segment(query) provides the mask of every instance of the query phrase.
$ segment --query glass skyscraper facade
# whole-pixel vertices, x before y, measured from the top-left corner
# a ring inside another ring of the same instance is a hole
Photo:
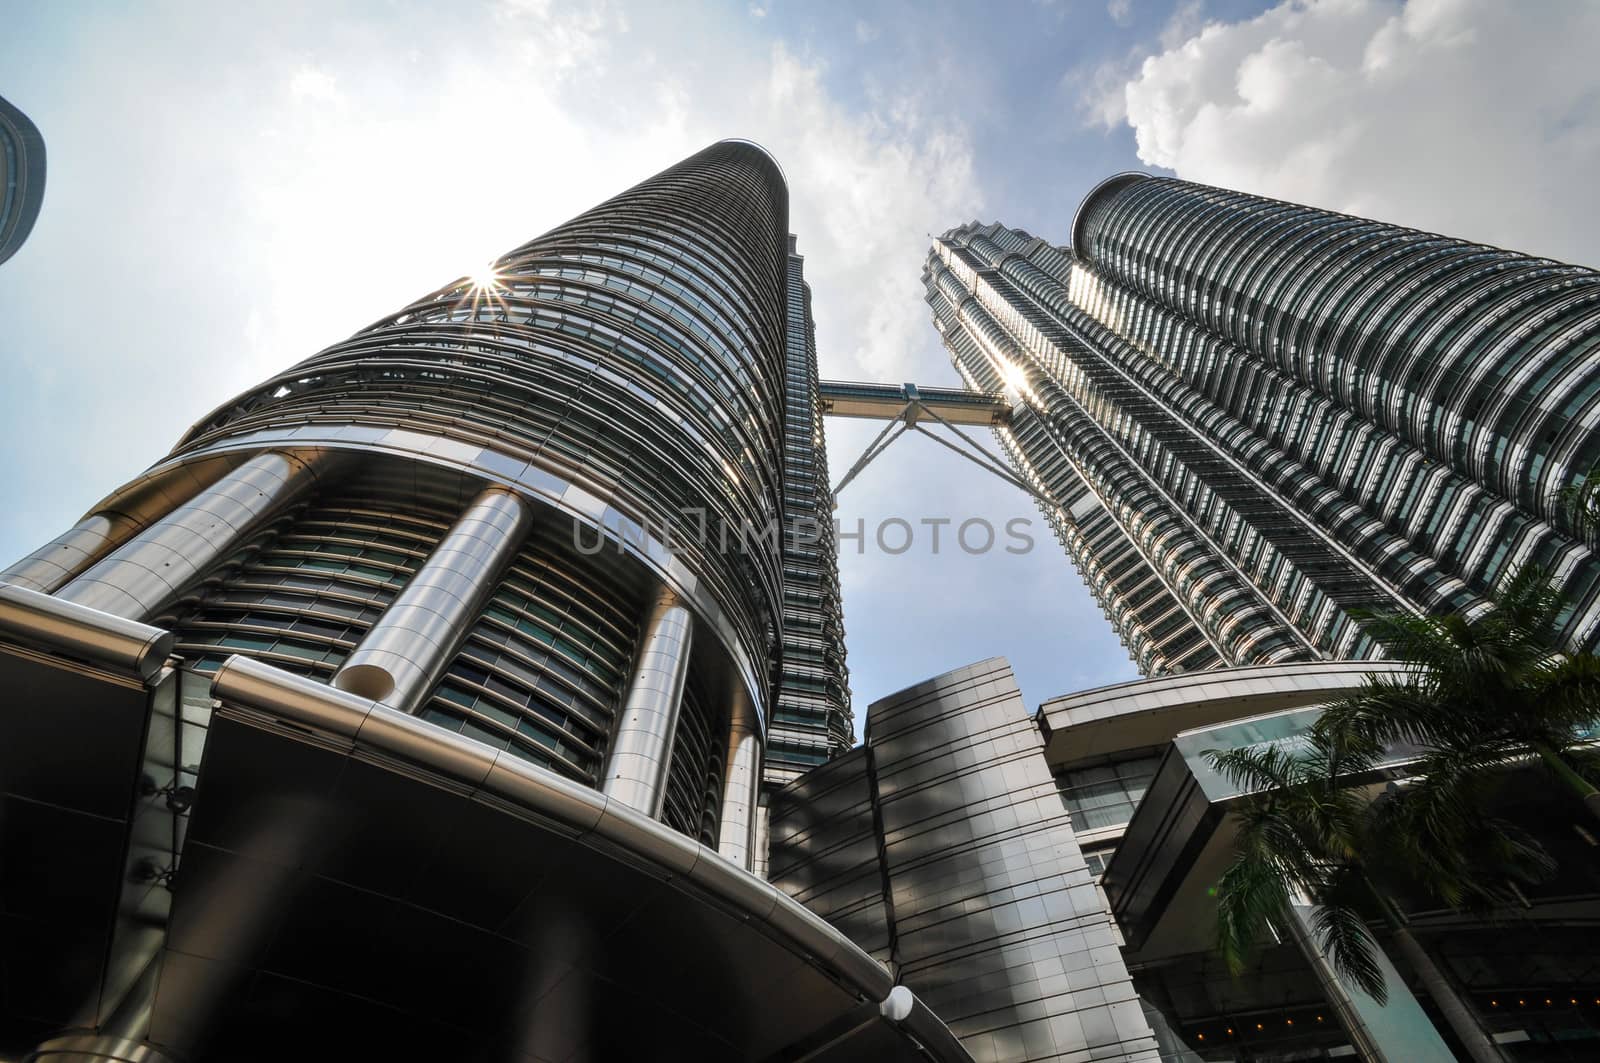
[[[784,579],[778,551],[726,533],[771,524],[784,506],[787,273],[786,193],[776,167],[757,147],[730,142],[715,147],[501,257],[489,276],[452,283],[208,413],[146,477],[98,506],[90,525],[129,516],[131,492],[170,497],[207,479],[194,498],[136,528],[142,510],[116,525],[130,536],[106,556],[40,584],[58,597],[171,630],[193,668],[210,672],[235,652],[396,702],[427,721],[496,745],[572,779],[599,787],[625,716],[631,674],[663,616],[669,627],[697,614],[696,643],[672,647],[689,661],[664,726],[662,813],[672,826],[715,844],[723,814],[728,731],[759,732],[780,647]],[[408,628],[422,643],[385,642],[381,623],[436,554],[448,561],[466,547],[479,551],[419,606],[445,628]],[[24,583],[65,555],[53,544],[4,575]],[[407,689],[402,672],[421,668]]]
[[[1221,976],[1209,936],[1235,792],[1207,786],[1204,749],[1294,739],[1326,703],[1378,670],[1364,611],[1471,609],[1521,564],[1548,566],[1572,603],[1560,622],[1574,647],[1600,641],[1600,567],[1556,499],[1600,459],[1600,274],[1409,230],[1138,173],[1115,176],[1090,192],[1063,247],[998,224],[967,224],[936,239],[924,275],[935,324],[968,391],[819,383],[813,310],[778,164],[753,143],[723,140],[226,402],[193,426],[170,453],[0,578],[0,1058],[156,1063],[327,1057],[900,1061],[1334,1058],[1385,1041],[1391,1058],[1446,1059],[1451,1045],[1406,962],[1386,966],[1393,1003],[1346,1002],[1329,959],[1307,936],[1277,945],[1244,980]],[[855,747],[823,413],[990,426],[1148,680],[1027,704],[1003,658],[962,667],[875,702]],[[1488,1000],[1571,994],[1568,1018],[1496,1018],[1499,1035],[1594,1041],[1583,990],[1594,886],[1578,871],[1531,895],[1526,908],[1561,938],[1531,951],[1513,932],[1417,910],[1418,931],[1455,950],[1454,977]],[[1528,800],[1565,867],[1587,868],[1590,836]]]
[[[766,751],[765,779],[779,786],[854,745],[831,492],[818,386],[817,355],[810,289],[803,279],[803,260],[791,235],[788,255],[784,437],[783,617],[784,645]]]
[[[110,494],[73,527],[0,573],[0,955],[0,1055],[38,1051],[78,1059],[276,1059],[320,1053],[470,1059],[661,1058],[862,1058],[953,1062],[970,1058],[933,1013],[841,933],[765,882],[764,780],[780,784],[853,743],[809,294],[788,224],[788,190],[776,161],[749,141],[721,141],[230,400],[202,418],[144,475]]]
[[[1051,497],[1047,518],[1143,673],[1152,675],[1227,665],[1370,657],[1382,652],[1361,628],[1361,611],[1473,609],[1505,575],[1530,561],[1550,569],[1571,603],[1562,632],[1573,647],[1600,642],[1600,564],[1564,521],[1557,495],[1600,461],[1600,274],[1583,269],[1372,221],[1136,172],[1102,181],[1079,206],[1068,247],[998,224],[961,226],[936,239],[925,269],[927,299],[952,360],[970,388],[1011,392],[1018,402],[1000,441],[1021,474]]]

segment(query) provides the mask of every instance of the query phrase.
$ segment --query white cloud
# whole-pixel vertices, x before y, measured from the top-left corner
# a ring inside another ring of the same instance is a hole
[[[1492,0],[1329,0],[1284,3],[1247,22],[1209,24],[1150,58],[1124,88],[1125,112],[1143,161],[1190,179],[1335,209],[1586,264],[1600,264],[1600,214],[1590,209],[1595,174],[1600,171],[1600,69],[1581,43],[1600,39],[1600,6],[1568,0],[1511,5]]]
[[[232,155],[249,212],[257,326],[229,373],[229,386],[241,386],[309,354],[410,298],[459,275],[722,136],[743,136],[761,142],[781,161],[790,185],[791,217],[814,289],[825,373],[905,379],[918,375],[914,352],[926,348],[928,325],[918,274],[930,233],[972,216],[981,202],[966,132],[926,113],[917,99],[890,95],[853,110],[837,101],[823,81],[824,64],[772,44],[704,68],[690,63],[663,69],[649,50],[667,43],[629,30],[627,20],[606,8],[546,10],[545,4],[525,0],[499,9],[494,43],[432,56],[412,80],[397,80],[383,41],[284,73],[285,93],[217,148]],[[922,365],[919,375],[949,374],[945,365]]]
[[[963,132],[927,117],[914,100],[898,97],[867,116],[847,111],[831,100],[822,83],[822,67],[804,62],[779,46],[771,53],[769,81],[755,95],[754,127],[770,131],[766,142],[785,166],[791,190],[791,225],[798,234],[817,308],[819,345],[826,375],[899,381],[919,373],[949,375],[946,366],[917,364],[916,352],[926,346],[929,327],[918,271],[929,244],[928,235],[974,215],[981,203],[970,146]]]
[[[1123,123],[1127,117],[1126,93],[1129,79],[1137,74],[1144,56],[1142,49],[1136,48],[1124,56],[1070,69],[1062,76],[1060,87],[1070,100],[1083,124],[1111,129]]]
[[[1125,27],[1131,25],[1133,19],[1132,0],[1109,0],[1106,9],[1109,16],[1118,26]]]
[[[855,24],[854,32],[857,42],[863,44],[869,43],[877,39],[881,34],[879,28],[865,20],[858,20]]]
[[[1089,62],[1069,70],[1061,79],[1061,86],[1085,125],[1110,129],[1120,125],[1127,119],[1127,83],[1137,76],[1143,64],[1150,57],[1147,45],[1137,44],[1121,55]],[[1203,0],[1181,0],[1170,13],[1159,34],[1160,47],[1164,50],[1173,49],[1197,34],[1205,23]],[[1119,25],[1131,25],[1131,0],[1111,0],[1107,11]],[[1127,21],[1118,19],[1119,10],[1126,15]]]
[[[296,98],[328,103],[339,102],[342,98],[336,87],[336,79],[327,73],[312,66],[303,66],[294,72],[289,81],[289,92]]]
[[[1171,12],[1160,34],[1160,42],[1163,49],[1171,49],[1198,33],[1205,23],[1204,10],[1204,0],[1181,0]]]

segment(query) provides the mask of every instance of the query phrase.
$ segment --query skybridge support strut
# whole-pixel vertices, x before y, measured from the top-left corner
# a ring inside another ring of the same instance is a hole
[[[1003,396],[953,389],[922,389],[911,383],[894,386],[823,381],[819,385],[824,415],[884,420],[888,422],[831,491],[836,509],[840,493],[877,457],[909,430],[915,430],[1054,510],[1061,509],[1058,502],[1016,475],[1001,458],[991,452],[958,425],[1002,426],[1010,422],[1011,406]],[[927,419],[944,427],[960,442],[952,442],[928,429]]]

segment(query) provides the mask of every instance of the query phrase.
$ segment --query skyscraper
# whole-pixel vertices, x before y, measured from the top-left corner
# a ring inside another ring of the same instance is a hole
[[[30,234],[42,205],[46,171],[46,154],[44,141],[38,129],[28,117],[4,99],[0,97],[0,160],[3,164],[3,184],[0,188],[0,264],[13,256]]]
[[[76,603],[173,630],[178,652],[206,672],[237,651],[372,697],[591,785],[639,789],[628,800],[657,805],[672,826],[713,843],[725,826],[731,850],[748,851],[750,780],[728,774],[726,735],[759,732],[781,623],[782,571],[776,549],[721,549],[721,529],[764,526],[783,506],[786,228],[783,179],[759,149],[727,142],[500,258],[489,275],[448,285],[215,409],[191,429],[168,457],[62,538],[2,575]],[[683,706],[648,703],[631,668],[636,657],[660,669]],[[642,754],[632,747],[630,722],[653,729],[652,712],[669,718]],[[609,549],[574,533],[574,522],[602,528],[614,541]],[[636,753],[645,776],[670,763],[663,780],[623,772]],[[711,535],[690,526],[702,512]],[[433,553],[449,563],[435,576]]]
[[[787,281],[786,362],[784,433],[783,653],[766,753],[765,780],[779,786],[854,744],[830,486],[818,386],[817,358],[810,290],[803,277],[803,259],[790,236]]]
[[[845,936],[757,877],[763,753],[775,700],[787,711],[777,775],[850,742],[834,557],[827,541],[784,545],[779,518],[828,512],[809,312],[800,261],[787,234],[787,188],[775,160],[750,142],[723,140],[225,403],[190,428],[172,452],[53,541],[0,573],[0,1050],[87,1059],[278,1059],[308,1054],[483,1059],[676,1058],[969,1059],[938,1018]]]
[[[1068,248],[998,224],[961,226],[936,240],[925,267],[927,300],[956,367],[971,388],[1015,394],[1014,417],[997,434],[1020,474],[1051,496],[1045,514],[1141,670],[1150,675],[1224,665],[1370,657],[1382,652],[1362,629],[1360,611],[1472,609],[1508,573],[1529,562],[1548,567],[1571,602],[1563,634],[1574,647],[1600,644],[1600,563],[1565,523],[1556,494],[1600,461],[1600,276],[1592,271],[1390,225],[1175,180],[1131,172],[1102,181],[1079,205]]]

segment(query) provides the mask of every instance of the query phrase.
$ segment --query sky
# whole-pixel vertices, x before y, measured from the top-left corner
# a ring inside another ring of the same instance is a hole
[[[606,2],[129,4],[0,0],[0,93],[36,121],[49,147],[45,206],[28,244],[0,269],[0,498],[0,565],[62,531],[111,490],[160,458],[188,425],[228,397],[723,136],[756,139],[781,161],[791,190],[791,219],[812,288],[823,377],[946,386],[958,382],[923,304],[920,271],[932,235],[969,220],[1000,221],[1062,243],[1080,198],[1105,175],[1136,168],[1345,211],[1589,265],[1600,265],[1600,217],[1592,194],[1600,163],[1600,5],[1584,0],[1323,0],[1065,0],[993,3]],[[1137,677],[1123,649],[1026,497],[922,438],[900,440],[841,495],[840,521],[866,538],[844,543],[841,565],[855,710],[916,681],[991,655],[1010,657],[1028,701]],[[1032,551],[968,554],[922,520],[1031,520]],[[869,422],[829,421],[828,444],[836,479],[877,431]],[[873,533],[894,517],[918,532],[904,553],[882,550]]]

